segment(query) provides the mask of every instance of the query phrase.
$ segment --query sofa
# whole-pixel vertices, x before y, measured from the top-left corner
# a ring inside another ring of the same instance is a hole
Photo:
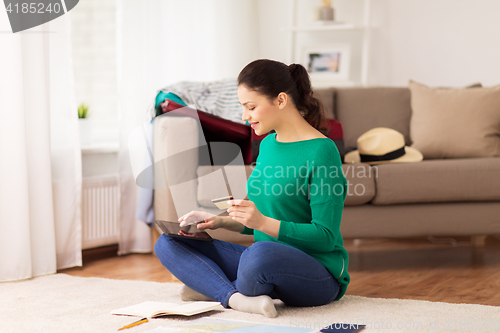
[[[349,186],[342,217],[341,231],[344,238],[398,238],[422,236],[471,236],[479,245],[486,235],[500,234],[500,157],[438,158],[426,159],[424,154],[424,161],[409,163],[392,163],[373,165],[365,163],[343,164],[343,170]],[[201,130],[194,119],[186,117],[165,117],[154,122],[154,145],[155,177],[167,185],[162,188],[156,188],[154,195],[154,208],[156,219],[173,220],[191,210],[203,210],[216,215],[222,212],[212,204],[211,199],[227,195],[227,188],[220,185],[220,177],[210,177],[223,167],[234,197],[248,199],[245,195],[246,178],[252,173],[253,165],[230,165],[222,166],[200,165],[198,148],[202,137]],[[355,87],[343,88],[334,87],[313,90],[325,107],[326,117],[342,122],[345,146],[348,151],[356,148],[358,136],[375,127],[386,127],[394,129],[404,135],[406,145],[412,146],[410,131],[412,116],[411,93],[409,87]],[[252,236],[238,234],[224,230],[216,230],[208,232],[214,237],[224,240],[241,243],[252,241]],[[175,195],[182,198],[174,200],[167,181],[176,177],[184,179],[182,191]],[[164,162],[167,157],[181,151],[190,151],[182,157],[189,162],[173,164],[167,167]],[[182,137],[188,128],[190,136]]]

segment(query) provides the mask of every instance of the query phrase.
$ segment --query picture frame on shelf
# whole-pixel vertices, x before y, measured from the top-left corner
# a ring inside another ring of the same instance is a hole
[[[338,45],[318,46],[308,46],[303,48],[302,64],[307,69],[312,83],[316,83],[336,81],[349,81],[350,65],[350,45],[346,44],[336,44]]]

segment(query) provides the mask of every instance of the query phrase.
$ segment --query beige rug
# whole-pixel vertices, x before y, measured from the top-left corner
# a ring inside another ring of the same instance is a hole
[[[111,310],[149,300],[182,303],[178,295],[181,284],[74,277],[64,274],[56,274],[18,282],[0,283],[0,332],[117,332],[117,329],[136,320],[136,317],[114,316],[109,314]],[[325,306],[309,308],[300,308],[286,307],[281,301],[275,301],[279,315],[272,319],[263,316],[243,313],[228,309],[218,312],[210,312],[209,317],[253,321],[263,323],[317,328],[326,326],[334,322],[355,323],[366,323],[367,327],[364,332],[499,332],[500,307],[466,304],[455,304],[410,300],[371,298],[356,296],[344,296],[341,300]],[[156,319],[122,332],[131,333],[148,331],[160,326],[167,326],[190,320],[184,317],[170,317]],[[497,329],[490,327],[496,323]],[[193,318],[204,317],[199,315]]]

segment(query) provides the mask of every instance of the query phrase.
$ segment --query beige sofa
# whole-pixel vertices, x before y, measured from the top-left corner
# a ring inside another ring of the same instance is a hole
[[[342,218],[341,231],[344,238],[384,238],[426,236],[456,236],[460,235],[479,236],[491,234],[500,234],[500,157],[473,158],[429,160],[413,163],[396,163],[373,166],[366,164],[344,164],[343,168],[349,187]],[[200,130],[194,119],[185,117],[165,117],[154,122],[154,160],[159,161],[175,152],[190,149],[190,163],[172,167],[168,172],[173,176],[181,176],[193,180],[183,186],[182,200],[175,203],[168,188],[155,190],[154,201],[156,219],[172,220],[193,208],[205,210],[216,215],[221,213],[209,200],[224,195],[224,191],[209,176],[214,169],[207,165],[199,165],[196,147]],[[389,127],[403,133],[407,146],[412,144],[409,131],[411,115],[410,92],[408,88],[376,87],[372,88],[339,88],[319,89],[314,92],[324,103],[328,117],[337,119],[343,124],[345,147],[354,147],[359,136],[373,127]],[[245,181],[241,176],[242,166],[228,166],[224,169],[229,179],[235,179],[230,188],[237,194],[245,193]],[[211,232],[214,236],[225,240],[239,242],[251,240],[251,237],[221,230]],[[192,129],[197,136],[184,141],[178,139],[186,128]],[[155,168],[155,176],[165,178],[164,168]],[[250,175],[253,166],[244,166],[246,176]]]

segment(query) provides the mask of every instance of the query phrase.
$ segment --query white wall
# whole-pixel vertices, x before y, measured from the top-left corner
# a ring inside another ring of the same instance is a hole
[[[72,45],[77,103],[87,103],[93,120],[93,136],[94,142],[118,140],[118,125],[119,113],[117,108],[118,84],[117,62],[119,57],[131,59],[130,52],[137,54],[137,58],[140,62],[131,63],[135,76],[123,78],[141,82],[142,91],[135,91],[135,95],[127,98],[123,103],[129,103],[131,98],[138,100],[137,112],[145,113],[149,104],[149,100],[156,90],[179,81],[210,81],[237,76],[240,70],[249,62],[258,57],[257,29],[257,0],[151,0],[146,2],[117,0],[86,0],[81,2],[69,13],[72,24]],[[121,45],[128,42],[132,45],[127,55],[120,55],[117,49],[117,41]],[[126,21],[125,32],[117,32],[116,28],[118,16]],[[125,13],[117,13],[117,1],[124,9]],[[117,40],[120,33],[123,40]]]
[[[496,0],[372,0],[371,18],[372,22],[369,82],[370,85],[407,86],[409,78],[433,86],[462,86],[477,82],[487,86],[500,83],[500,22],[498,18],[500,11],[500,1]],[[258,0],[260,57],[287,62],[288,34],[278,29],[289,25],[291,0]],[[322,32],[303,35],[300,43],[315,44],[341,42],[351,39],[359,45],[360,37],[353,32]],[[361,8],[362,0],[332,0],[339,20],[354,20],[354,16],[362,17]],[[304,2],[314,9],[321,1],[313,0],[299,0],[299,6],[303,6],[299,13],[299,20],[309,20],[312,11],[304,9]],[[352,50],[351,74],[354,78],[358,77],[360,48],[354,44]]]
[[[371,60],[371,83],[385,85],[407,85],[409,79],[413,79],[429,85],[461,86],[480,81],[484,85],[500,84],[500,22],[499,18],[500,8],[499,0],[374,0],[373,17],[376,28],[373,33],[373,50]]]
[[[116,11],[115,0],[87,0],[79,2],[75,8],[68,13],[71,19],[73,63],[77,104],[84,103],[89,105],[89,114],[93,121],[93,138],[98,141],[118,140],[118,115],[117,111],[116,52]]]
[[[362,30],[336,31],[297,32],[293,50],[294,56],[289,60],[291,33],[282,30],[290,26],[293,0],[258,0],[259,34],[260,58],[268,58],[288,63],[304,63],[304,52],[306,47],[311,47],[327,45],[349,44],[351,48],[351,58],[350,79],[354,81],[361,81],[361,70],[359,65],[361,61]],[[363,23],[363,6],[364,0],[338,0],[333,2],[336,20],[359,26]],[[319,17],[319,10],[322,4],[321,0],[297,0],[295,26],[311,26]]]
[[[266,58],[286,62],[286,55],[289,40],[287,33],[280,31],[280,28],[288,26],[291,4],[292,0],[258,0],[257,7],[258,27],[257,25],[259,49],[258,58]]]

